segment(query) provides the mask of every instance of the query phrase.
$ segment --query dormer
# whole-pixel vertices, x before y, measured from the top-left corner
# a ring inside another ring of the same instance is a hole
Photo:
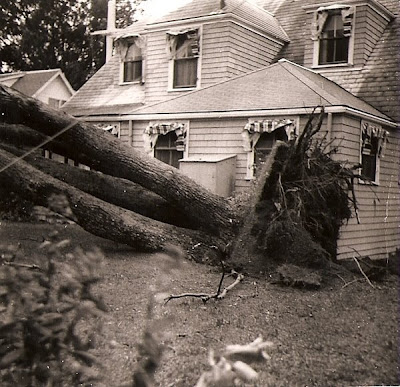
[[[303,7],[308,15],[307,19],[310,30],[305,49],[304,65],[317,69],[361,68],[366,62],[376,44],[381,37],[387,25],[395,16],[375,0],[348,0],[339,3],[333,2],[316,4]]]

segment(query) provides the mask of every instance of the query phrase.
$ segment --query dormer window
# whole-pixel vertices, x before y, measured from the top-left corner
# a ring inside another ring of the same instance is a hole
[[[329,14],[324,27],[322,31],[319,43],[319,64],[342,63],[348,63],[349,36],[344,36],[343,21],[340,12],[336,12]]]
[[[325,65],[334,65],[347,64],[352,62],[352,48],[354,7],[336,4],[326,7],[320,7],[314,14],[313,36],[314,44],[314,66]]]
[[[138,37],[129,37],[131,38],[122,39],[118,40],[116,46],[120,56],[121,62],[121,83],[126,83],[143,82],[143,68],[142,45],[142,40]]]
[[[198,84],[198,66],[200,50],[199,45],[199,29],[189,29],[191,30],[175,31],[169,31],[167,34],[167,48],[169,52],[170,62],[170,89],[181,89],[196,88]]]

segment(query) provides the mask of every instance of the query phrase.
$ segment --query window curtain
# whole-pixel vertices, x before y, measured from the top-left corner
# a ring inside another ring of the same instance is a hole
[[[351,37],[354,16],[355,10],[355,6],[350,6],[335,4],[330,6],[318,8],[316,12],[314,12],[314,17],[312,27],[312,40],[316,40],[320,39],[322,33],[330,12],[336,11],[340,11],[342,17],[344,30],[344,37]]]
[[[138,60],[142,58],[142,51],[145,45],[145,39],[139,35],[133,36],[127,36],[119,37],[115,42],[115,47],[118,54],[121,62]]]
[[[296,129],[294,120],[286,120],[260,120],[262,121],[251,120],[246,124],[242,132],[243,143],[243,147],[246,152],[252,152],[254,144],[253,138],[255,134],[267,133],[271,133],[276,130],[280,128],[284,128],[287,136],[289,140],[295,139]]]
[[[150,123],[146,128],[143,134],[144,146],[146,152],[150,153],[154,148],[157,141],[159,135],[164,135],[174,130],[177,136],[176,147],[177,151],[184,151],[186,146],[186,137],[187,131],[184,123],[172,122],[174,123]]]
[[[362,146],[363,150],[367,145],[373,153],[383,158],[389,132],[385,130],[379,125],[377,125],[362,121],[362,131],[361,136],[362,142]]]
[[[199,51],[199,33],[198,29],[187,29],[183,30],[172,30],[168,31],[166,35],[167,45],[167,54],[169,59],[183,58],[198,55]],[[182,45],[178,47],[179,39],[181,35],[186,35],[186,38]]]

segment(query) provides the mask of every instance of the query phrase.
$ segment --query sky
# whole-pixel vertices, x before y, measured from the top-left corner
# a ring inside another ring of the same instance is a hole
[[[153,17],[158,17],[163,15],[177,8],[190,2],[192,0],[148,0],[144,2],[143,2],[142,6],[146,12],[150,12]]]

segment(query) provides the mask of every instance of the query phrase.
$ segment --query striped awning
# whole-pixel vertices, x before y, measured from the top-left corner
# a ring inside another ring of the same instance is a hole
[[[250,120],[245,126],[245,130],[247,130],[250,134],[255,133],[271,133],[276,130],[280,128],[288,127],[289,126],[294,125],[294,121],[292,120],[266,120],[256,121]]]
[[[175,131],[177,135],[178,136],[186,131],[185,129],[185,125],[186,124],[182,123],[172,122],[174,123],[151,123],[147,126],[145,130],[145,134],[152,135],[164,135],[172,131]]]

